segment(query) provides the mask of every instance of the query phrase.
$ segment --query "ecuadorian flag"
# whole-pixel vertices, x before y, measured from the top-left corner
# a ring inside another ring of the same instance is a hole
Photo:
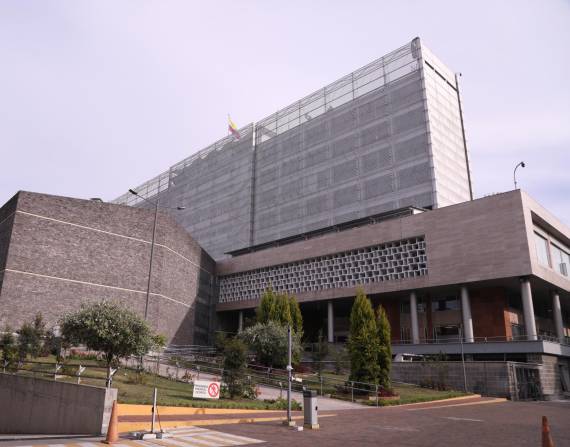
[[[229,115],[228,116],[228,131],[237,139],[241,138],[241,136],[236,125],[231,119]]]

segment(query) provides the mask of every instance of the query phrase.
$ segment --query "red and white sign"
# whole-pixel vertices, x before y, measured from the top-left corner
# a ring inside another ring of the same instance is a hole
[[[219,399],[220,393],[220,382],[210,381],[198,380],[194,382],[193,397],[196,398],[215,399]]]

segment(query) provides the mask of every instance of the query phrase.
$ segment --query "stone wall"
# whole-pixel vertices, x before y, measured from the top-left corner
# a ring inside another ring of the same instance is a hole
[[[117,390],[48,380],[0,373],[0,400],[3,408],[0,420],[0,433],[9,434],[74,434],[95,435],[106,434],[109,423],[113,401],[117,399]]]
[[[442,384],[451,389],[464,391],[465,387],[463,368],[462,362],[393,362],[391,376],[393,381],[420,385],[435,386]],[[468,391],[490,396],[513,398],[514,390],[512,374],[509,368],[509,362],[466,361],[465,366],[465,372],[467,379],[467,387]]]
[[[6,253],[0,293],[0,326],[19,327],[23,322],[32,320],[37,312],[41,312],[50,327],[55,325],[64,314],[77,309],[84,303],[105,300],[117,301],[141,315],[145,314],[154,212],[150,210],[79,199],[24,192],[20,193],[0,210],[0,215],[7,214],[11,221],[10,232],[0,233],[0,255]],[[213,283],[214,263],[188,233],[169,216],[159,213],[157,225],[148,311],[148,319],[155,330],[166,336],[168,341],[180,344],[207,344],[212,321],[209,309],[213,309]],[[193,340],[198,326],[202,329],[200,339]]]

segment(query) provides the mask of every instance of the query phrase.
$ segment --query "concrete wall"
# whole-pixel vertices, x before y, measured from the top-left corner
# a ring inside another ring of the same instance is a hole
[[[148,277],[154,212],[144,209],[50,195],[21,192],[1,210],[12,223],[9,238],[0,237],[0,252],[6,252],[2,286],[0,293],[0,328],[8,325],[16,327],[32,319],[37,312],[41,312],[49,325],[53,325],[66,313],[79,308],[84,303],[105,300],[118,301],[139,314],[144,314]],[[195,329],[199,326],[202,332],[196,343],[206,344],[213,298],[212,281],[210,277],[214,270],[214,263],[188,233],[169,216],[160,213],[158,220],[148,315],[153,328],[175,343],[190,344],[194,342]]]
[[[425,237],[428,275],[400,280],[380,281],[364,285],[365,291],[370,294],[400,291],[492,280],[502,278],[513,278],[531,274],[530,256],[525,224],[523,203],[520,191],[513,191],[422,213],[389,220],[336,233],[332,233],[306,240],[242,255],[217,263],[217,273],[221,276],[259,269],[267,266],[278,265],[368,247],[387,242],[421,236]],[[296,295],[300,301],[308,301],[355,296],[355,288],[339,288],[330,290],[317,290]],[[217,310],[228,310],[255,306],[257,297],[252,295],[250,302],[219,304]]]
[[[0,373],[0,402],[2,406],[2,413],[0,419],[0,433],[7,434],[80,434],[99,435],[107,432],[113,402],[117,397],[117,390],[33,378]]]
[[[393,381],[422,385],[443,384],[452,389],[464,391],[464,378],[462,362],[447,362],[394,362],[392,366],[391,377]],[[482,361],[472,362],[465,362],[465,367],[467,379],[467,387],[469,391],[485,395],[512,398],[514,391],[512,374],[509,368],[509,362],[488,362]]]

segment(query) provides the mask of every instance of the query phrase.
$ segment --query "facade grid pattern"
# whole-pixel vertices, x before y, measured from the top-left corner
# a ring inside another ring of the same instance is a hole
[[[426,245],[423,235],[405,239],[314,258],[220,277],[219,282],[219,303],[258,299],[270,286],[274,291],[296,294],[327,289],[353,287],[358,285],[423,276],[428,273]]]

